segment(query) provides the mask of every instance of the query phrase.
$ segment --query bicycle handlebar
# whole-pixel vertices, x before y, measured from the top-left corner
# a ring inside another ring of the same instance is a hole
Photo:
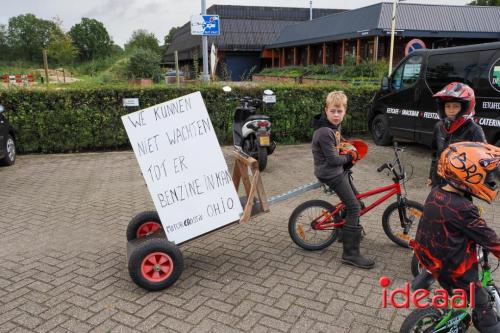
[[[389,167],[388,164],[389,163],[384,163],[384,164],[380,166],[377,170],[377,172],[380,172]]]
[[[380,166],[377,170],[377,172],[381,172],[386,169],[393,172],[394,176],[398,179],[404,179],[404,171],[400,161],[399,151],[404,151],[404,148],[400,147],[399,147],[397,142],[394,142],[393,146],[395,157],[395,158],[392,163],[387,162]],[[395,169],[395,166],[397,166],[398,170]]]

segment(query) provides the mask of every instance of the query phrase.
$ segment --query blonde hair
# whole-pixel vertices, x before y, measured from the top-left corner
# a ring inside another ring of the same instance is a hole
[[[347,108],[348,99],[346,95],[343,91],[332,91],[327,95],[326,100],[326,107],[327,109],[329,106],[342,105],[346,110]]]

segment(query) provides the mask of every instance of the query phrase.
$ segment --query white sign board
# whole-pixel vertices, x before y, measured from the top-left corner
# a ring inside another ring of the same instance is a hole
[[[139,99],[137,98],[124,98],[122,99],[123,103],[123,106],[126,107],[138,107],[139,105]]]
[[[155,206],[158,212],[168,239],[177,244],[201,235],[235,221],[239,220],[243,210],[226,164],[210,119],[200,92],[197,92],[123,116],[122,120]]]
[[[276,103],[276,95],[263,95],[263,102],[267,104],[272,103]]]

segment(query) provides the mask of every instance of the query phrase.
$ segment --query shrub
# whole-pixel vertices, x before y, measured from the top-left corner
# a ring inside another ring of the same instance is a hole
[[[130,147],[120,117],[131,112],[122,106],[122,98],[139,98],[141,109],[160,103],[200,90],[203,97],[220,143],[229,144],[232,138],[232,126],[233,112],[238,102],[229,101],[219,85],[209,86],[159,87],[146,88],[128,87],[106,87],[57,90],[12,89],[0,90],[0,102],[7,110],[6,115],[20,133],[18,149],[24,153],[34,152],[51,153],[126,148]],[[312,117],[323,109],[325,97],[332,89],[343,89],[350,98],[347,117],[343,127],[343,133],[348,135],[367,131],[367,121],[366,117],[369,101],[377,86],[363,86],[359,87],[323,85],[308,86],[266,85],[265,87],[274,90],[278,103],[262,112],[271,116],[273,120],[272,131],[276,141],[283,143],[309,142],[313,131],[309,125]],[[261,97],[264,87],[259,86],[233,88],[238,96],[247,96]]]
[[[155,52],[151,50],[147,49],[136,49],[134,53],[131,56],[128,64],[127,71],[129,78],[144,79],[150,79],[157,78],[161,73],[160,62],[161,60],[159,55]]]

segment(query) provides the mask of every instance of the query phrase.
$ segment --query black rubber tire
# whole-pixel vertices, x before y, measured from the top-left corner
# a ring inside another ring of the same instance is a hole
[[[128,264],[129,273],[132,280],[139,286],[149,291],[158,291],[167,288],[175,283],[180,276],[183,270],[184,264],[183,256],[179,248],[174,244],[162,238],[151,238],[139,243],[130,254]],[[147,279],[143,274],[141,269],[141,265],[144,259],[149,255],[156,252],[160,252],[170,257],[173,263],[172,267],[173,267],[172,273],[162,281],[158,282],[153,282]]]
[[[383,229],[386,234],[390,240],[402,247],[408,248],[409,246],[408,240],[402,239],[396,236],[390,225],[389,219],[392,214],[396,214],[399,217],[398,202],[394,202],[387,207],[383,214],[382,219],[382,223]],[[420,212],[419,216],[414,216],[409,218],[413,218],[412,222],[411,231],[415,232],[421,215],[423,211],[423,205],[417,202],[409,200],[406,200],[406,206],[417,210]],[[400,223],[401,222],[399,218],[398,219]]]
[[[3,150],[6,154],[4,158],[0,159],[0,165],[9,166],[13,165],[15,163],[16,159],[16,142],[14,138],[10,135],[7,135],[5,142],[4,140],[4,145]],[[10,156],[10,155],[7,150],[9,145],[13,145],[9,148],[12,149],[13,146],[14,151],[13,156]]]
[[[161,225],[161,221],[157,211],[145,211],[138,214],[134,217],[132,219],[129,223],[127,227],[126,233],[127,241],[129,241],[137,238],[137,232],[140,227],[144,224],[148,222],[155,222]],[[165,234],[162,228],[161,232],[165,235]]]
[[[388,145],[392,143],[392,137],[390,133],[389,124],[386,116],[382,114],[377,114],[373,119],[371,123],[370,130],[374,141],[377,145],[384,146]]]
[[[268,152],[267,147],[258,147],[258,167],[261,172],[266,168],[267,164],[268,156]]]
[[[431,325],[429,328],[433,327],[432,322],[437,325],[438,320],[444,315],[438,310],[432,307],[422,309],[417,309],[411,312],[408,316],[404,321],[400,329],[400,333],[421,332],[427,332],[427,330],[417,330],[417,326],[419,322],[425,319],[431,320]]]
[[[310,232],[319,232],[326,236],[325,240],[319,243],[310,243],[304,240],[301,236],[297,234],[297,224],[299,216],[306,210],[310,208],[316,207],[322,209],[332,212],[335,208],[332,204],[322,200],[311,200],[305,202],[296,207],[289,218],[288,229],[290,235],[295,244],[306,250],[312,251],[324,249],[333,243],[337,239],[338,235],[338,229],[336,228],[329,230],[315,231],[311,228]],[[306,222],[307,225],[310,222]]]
[[[411,272],[413,276],[414,277],[418,276],[423,268],[415,255],[412,256],[411,265]]]

